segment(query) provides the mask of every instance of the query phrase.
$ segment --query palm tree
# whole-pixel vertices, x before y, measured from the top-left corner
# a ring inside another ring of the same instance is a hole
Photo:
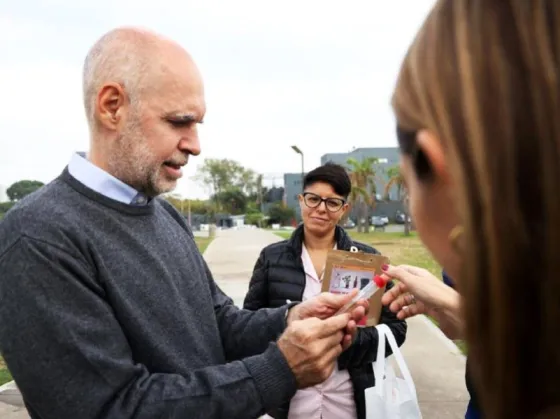
[[[390,168],[387,172],[389,178],[385,188],[384,196],[388,198],[391,190],[395,185],[397,188],[397,192],[398,200],[402,201],[404,210],[404,231],[406,236],[410,235],[410,227],[408,209],[408,192],[405,185],[404,178],[400,170],[400,166],[395,166]]]
[[[375,183],[376,175],[376,170],[373,165],[378,162],[378,158],[374,157],[367,157],[360,161],[353,158],[348,159],[347,162],[350,166],[350,176],[352,184],[352,188],[349,199],[351,204],[359,209],[358,224],[358,232],[369,232],[369,215],[368,206],[374,207],[375,203],[376,187]],[[365,219],[365,224],[361,222]]]
[[[387,173],[388,181],[385,187],[384,196],[385,200],[390,200],[390,192],[393,187],[397,186],[397,192],[398,200],[401,200],[405,191],[404,190],[404,179],[400,171],[399,165],[388,168]]]

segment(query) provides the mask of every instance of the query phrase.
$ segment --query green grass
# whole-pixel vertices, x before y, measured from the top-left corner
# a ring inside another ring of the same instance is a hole
[[[279,231],[273,230],[269,230],[271,231],[278,236],[284,239],[288,239],[291,236],[292,232],[290,231],[285,231],[281,230]]]
[[[424,246],[415,232],[411,232],[410,236],[406,236],[402,233],[377,232],[365,233],[358,233],[352,230],[347,230],[353,240],[361,242],[372,246],[377,249],[380,253],[389,258],[391,264],[396,265],[406,264],[423,268],[428,270],[438,278],[442,278],[441,274],[442,270],[439,265]],[[274,231],[275,234],[283,238],[288,238],[292,235],[290,231]],[[466,354],[466,344],[462,341],[454,341],[462,352]],[[437,322],[428,316],[433,323],[437,325]]]
[[[0,357],[0,385],[2,385],[12,380],[12,379],[11,375],[6,367],[6,366],[2,357]]]
[[[201,253],[205,253],[204,252],[210,243],[213,239],[214,238],[202,237],[195,237],[195,241]]]
[[[420,241],[416,233],[412,232],[410,236],[406,236],[402,233],[382,232],[358,233],[355,231],[349,230],[348,232],[352,239],[372,246],[384,255],[388,257],[393,265],[407,264],[425,268],[438,277],[441,277],[441,268],[435,261]],[[275,231],[274,233],[280,237],[285,238],[290,238],[291,231]]]

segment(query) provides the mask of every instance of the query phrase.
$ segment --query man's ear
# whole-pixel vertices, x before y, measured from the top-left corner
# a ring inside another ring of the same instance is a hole
[[[126,95],[121,85],[117,83],[106,83],[98,92],[95,109],[96,117],[99,124],[105,128],[113,131],[118,129],[122,122],[123,114],[126,107]]]

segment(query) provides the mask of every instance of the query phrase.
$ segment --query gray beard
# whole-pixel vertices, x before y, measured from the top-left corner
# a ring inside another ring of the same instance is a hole
[[[154,197],[159,195],[165,191],[158,190],[157,185],[159,167],[153,167],[151,152],[145,146],[144,138],[139,131],[132,127],[128,129],[119,137],[110,153],[108,164],[110,171],[114,176],[138,191],[150,197]]]

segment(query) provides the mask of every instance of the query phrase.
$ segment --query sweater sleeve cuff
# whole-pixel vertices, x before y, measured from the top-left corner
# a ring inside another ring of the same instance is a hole
[[[274,341],[283,333],[287,326],[287,321],[289,310],[294,306],[300,303],[297,302],[290,302],[289,304],[273,309],[274,313],[272,318],[270,324],[273,328],[275,334]]]
[[[265,411],[276,408],[289,401],[294,395],[297,390],[297,385],[295,377],[289,366],[287,361],[275,343],[271,343],[266,351],[261,355],[253,357],[247,358],[243,360],[249,372],[255,381],[257,389],[260,394],[262,403]]]

